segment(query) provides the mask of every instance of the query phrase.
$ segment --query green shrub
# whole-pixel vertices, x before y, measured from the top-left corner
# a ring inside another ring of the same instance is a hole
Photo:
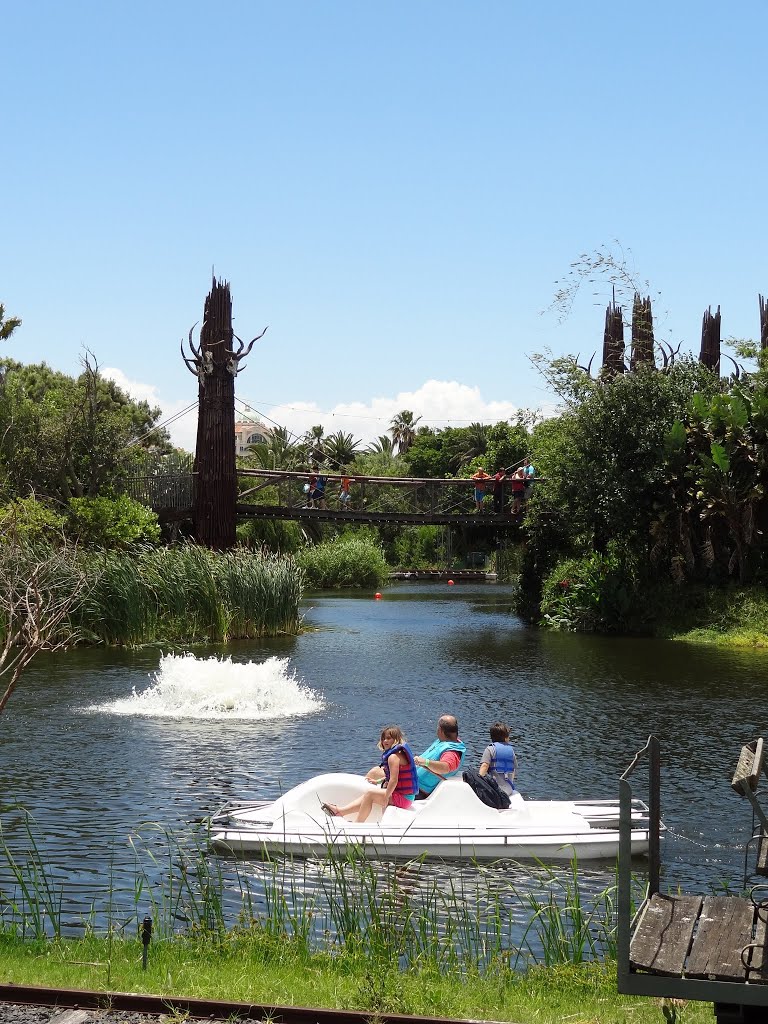
[[[648,632],[650,615],[639,579],[636,559],[628,554],[609,550],[607,554],[593,552],[582,557],[563,560],[545,578],[542,589],[541,614],[542,623],[558,629],[588,632]]]
[[[382,585],[388,578],[389,570],[381,548],[368,540],[351,537],[340,538],[304,548],[296,557],[297,563],[305,572],[308,585],[313,588],[374,587]]]
[[[121,495],[115,498],[103,497],[72,498],[69,502],[69,520],[67,532],[85,546],[109,549],[126,549],[140,544],[157,543],[161,537],[157,515],[147,507],[125,495]]]
[[[62,535],[65,518],[52,510],[48,505],[32,496],[24,498],[17,498],[0,508],[0,535],[5,543],[11,542],[24,544],[53,541]]]

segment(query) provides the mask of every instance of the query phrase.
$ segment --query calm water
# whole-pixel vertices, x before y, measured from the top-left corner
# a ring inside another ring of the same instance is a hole
[[[440,712],[457,714],[472,763],[478,763],[490,722],[501,717],[511,725],[519,758],[519,786],[530,797],[611,797],[617,795],[617,778],[652,731],[661,738],[663,759],[662,806],[670,834],[663,852],[669,883],[692,888],[741,879],[742,845],[750,823],[749,807],[729,789],[729,779],[742,742],[765,732],[768,724],[768,654],[728,652],[657,641],[552,634],[530,630],[509,614],[510,592],[500,585],[401,584],[388,589],[380,602],[369,595],[309,598],[304,613],[308,630],[299,637],[194,651],[198,659],[224,653],[236,662],[263,661],[276,654],[313,694],[315,709],[288,717],[240,721],[225,710],[219,717],[152,717],[136,709],[118,715],[109,705],[147,688],[160,663],[161,651],[80,650],[36,661],[0,720],[4,836],[9,843],[22,844],[20,818],[9,806],[17,801],[34,816],[34,837],[74,919],[106,883],[131,885],[133,856],[129,841],[148,820],[176,830],[209,814],[229,798],[269,797],[315,773],[337,770],[364,771],[377,759],[375,745],[381,725],[399,722],[419,750],[431,742]],[[610,865],[589,872],[595,887],[610,884]],[[265,713],[280,714],[279,692]]]

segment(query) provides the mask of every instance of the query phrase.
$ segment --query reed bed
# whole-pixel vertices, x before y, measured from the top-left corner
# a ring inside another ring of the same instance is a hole
[[[4,586],[10,578],[23,581],[25,568],[48,560],[53,568],[46,576],[46,586],[65,595],[77,577],[84,574],[88,581],[62,629],[81,642],[117,644],[215,642],[299,632],[300,624],[299,606],[303,587],[303,573],[290,556],[279,556],[266,551],[254,551],[244,548],[218,554],[193,545],[129,552],[84,552],[70,546],[46,552],[31,548],[19,548],[0,557],[0,581]]]

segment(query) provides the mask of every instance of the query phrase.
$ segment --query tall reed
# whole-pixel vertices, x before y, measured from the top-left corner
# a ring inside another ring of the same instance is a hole
[[[211,855],[206,827],[180,834],[151,823],[130,839],[135,861],[133,889],[114,893],[112,871],[106,908],[93,905],[86,924],[88,931],[104,930],[105,913],[108,932],[130,934],[148,911],[159,941],[181,934],[217,948],[242,936],[261,937],[268,943],[290,943],[294,951],[324,951],[392,970],[418,969],[467,974],[507,969],[521,970],[539,962],[549,966],[615,957],[615,882],[596,895],[586,897],[575,858],[566,872],[543,865],[507,865],[502,874],[469,864],[446,872],[417,859],[405,864],[367,859],[362,849],[329,847],[326,858],[313,862],[270,856],[259,864]],[[2,891],[3,927],[17,935],[36,938],[61,934],[63,889],[43,864],[26,818],[27,850],[11,852],[7,832],[0,832],[0,876],[12,878],[16,892]],[[513,879],[525,876],[528,888]]]
[[[138,551],[82,553],[70,548],[63,557],[88,576],[89,587],[71,616],[71,624],[86,643],[135,644],[158,642],[219,642],[297,632],[300,626],[299,606],[302,594],[303,574],[290,556],[279,556],[266,552],[239,549],[219,554],[190,544],[175,548]]]

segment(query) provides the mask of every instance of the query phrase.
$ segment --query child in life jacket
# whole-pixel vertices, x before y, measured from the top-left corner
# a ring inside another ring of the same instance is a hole
[[[377,746],[382,752],[380,765],[384,773],[384,780],[381,784],[373,783],[371,790],[344,806],[327,803],[321,804],[323,810],[330,815],[343,817],[356,812],[356,823],[367,821],[374,804],[384,807],[392,805],[405,809],[410,809],[418,788],[416,769],[412,752],[406,742],[402,730],[397,726],[388,726],[383,729]]]
[[[489,774],[494,778],[502,791],[510,797],[515,791],[514,781],[516,773],[516,758],[513,746],[510,742],[510,730],[504,722],[496,721],[489,728],[491,743],[485,748],[478,771],[481,776]]]

